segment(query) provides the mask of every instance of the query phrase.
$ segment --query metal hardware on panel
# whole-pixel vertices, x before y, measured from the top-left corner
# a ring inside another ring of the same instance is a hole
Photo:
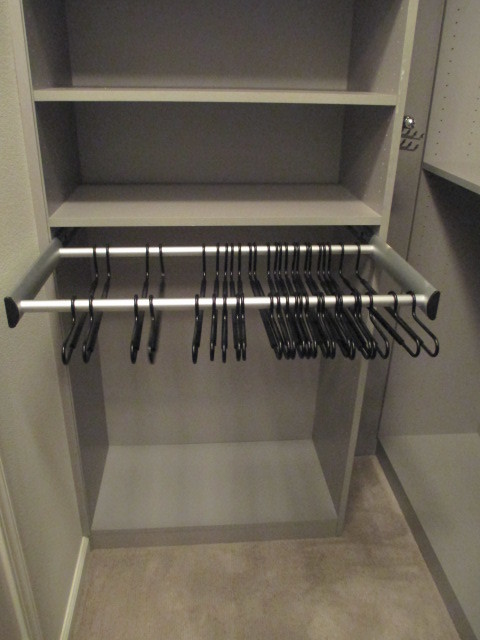
[[[403,124],[401,138],[400,150],[409,151],[416,151],[419,146],[419,142],[423,139],[425,135],[424,133],[420,134],[418,132],[415,128],[416,123],[414,117],[410,115],[405,115],[403,120]]]

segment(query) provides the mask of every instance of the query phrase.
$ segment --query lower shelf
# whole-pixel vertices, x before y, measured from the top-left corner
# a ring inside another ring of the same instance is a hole
[[[475,433],[465,434],[415,435],[381,437],[381,443],[410,502],[474,632],[480,638],[480,609],[478,605],[480,596],[480,435]]]
[[[93,523],[91,542],[94,547],[222,542],[261,539],[326,536],[335,534],[337,517],[312,440],[147,446],[110,446]]]
[[[50,218],[50,227],[112,227],[167,226],[282,225],[380,225],[382,216],[352,194],[339,184],[314,185],[310,184],[258,185],[201,185],[83,185],[78,187]]]

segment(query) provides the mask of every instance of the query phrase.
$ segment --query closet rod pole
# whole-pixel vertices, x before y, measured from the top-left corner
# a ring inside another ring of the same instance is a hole
[[[62,300],[28,300],[20,302],[21,312],[71,312],[71,299]],[[126,311],[133,312],[134,306],[134,297],[121,299],[94,299],[92,303],[93,310],[105,312],[119,312]],[[193,310],[195,303],[195,298],[153,298],[153,309],[164,310]],[[245,297],[244,302],[246,308],[255,309],[269,309],[271,302],[269,297]],[[394,305],[394,296],[389,294],[375,294],[373,298],[374,305],[382,307]],[[89,311],[90,299],[75,299],[75,307],[76,311]],[[398,294],[397,297],[399,306],[412,306],[412,296],[408,294]],[[149,311],[150,306],[150,298],[139,298],[137,302],[139,310]],[[355,306],[356,298],[352,295],[343,295],[342,299],[344,307],[351,307]],[[211,297],[199,298],[198,304],[201,309],[211,309],[212,301]],[[324,298],[326,307],[334,308],[338,299],[334,296],[328,295]],[[417,306],[426,307],[427,297],[419,293],[416,297]],[[287,300],[292,307],[295,303],[295,296],[284,297],[280,296],[280,303],[286,306]],[[228,308],[235,308],[237,304],[237,297],[227,297],[227,304]],[[361,295],[362,305],[367,308],[371,300],[369,295]],[[317,303],[317,296],[308,296],[310,307],[315,307]],[[302,296],[301,300],[305,303],[306,298]],[[275,304],[278,297],[274,297]]]
[[[405,260],[386,243],[374,234],[370,240],[373,246],[373,257],[376,263],[383,268],[406,290],[421,291],[427,297],[427,302],[424,308],[428,317],[433,321],[436,317],[440,296],[440,292],[432,285],[417,271]],[[364,253],[362,245],[362,254]]]
[[[62,244],[58,238],[54,238],[47,248],[37,259],[10,296],[4,298],[8,324],[10,328],[14,328],[18,323],[23,312],[21,305],[21,300],[33,298],[36,296],[56,267],[60,260],[60,251]]]
[[[203,252],[203,246],[174,246],[170,247],[162,245],[162,255],[173,257],[190,257],[201,256]],[[109,254],[110,258],[119,257],[143,257],[146,253],[146,249],[144,245],[139,247],[109,247]],[[93,247],[85,247],[83,248],[61,248],[60,253],[61,258],[89,258],[93,256]],[[344,251],[345,255],[356,255],[358,251],[357,245],[344,245]],[[372,255],[376,249],[370,244],[361,246],[362,255]],[[206,255],[217,255],[217,245],[205,246],[205,251]],[[268,251],[268,245],[258,245],[256,248],[257,255],[267,255]],[[334,244],[331,247],[332,255],[340,255],[342,251],[342,245]],[[149,255],[154,256],[159,255],[159,247],[149,246]],[[96,247],[97,256],[102,257],[106,255],[106,247]],[[248,255],[250,250],[249,245],[241,244],[241,251],[242,255]],[[319,253],[319,244],[312,244],[312,253]],[[220,256],[225,254],[225,246],[220,246],[219,251]],[[293,253],[295,245],[288,245],[288,251]],[[300,245],[300,250],[304,253],[306,250],[306,245]],[[233,245],[234,253],[238,253],[238,245]],[[275,246],[272,244],[271,251],[275,252]],[[281,248],[285,248],[284,244]]]

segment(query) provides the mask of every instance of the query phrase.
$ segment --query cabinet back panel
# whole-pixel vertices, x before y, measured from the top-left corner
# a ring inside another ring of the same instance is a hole
[[[375,91],[390,93],[397,93],[400,79],[404,40],[409,4],[413,5],[417,0],[370,0],[366,2],[356,2],[353,23],[348,88],[352,90]]]
[[[65,7],[65,0],[50,0],[46,1],[28,0],[23,0],[23,6],[33,87],[42,87],[69,86],[71,82],[71,75]]]
[[[337,106],[293,105],[175,104],[104,103],[100,104],[85,103],[76,105],[78,139],[83,183],[338,183],[343,117],[343,108]]]
[[[67,0],[73,86],[161,86],[295,88],[346,89],[353,0],[324,0],[320,2],[309,0],[299,3],[282,0],[271,1],[263,0],[212,0],[201,2],[197,0],[165,1],[138,1],[118,0],[98,2],[94,0]]]
[[[237,363],[232,345],[232,324],[229,316],[229,346],[226,365],[221,362],[221,328],[219,323],[214,363],[209,360],[211,312],[205,310],[201,344],[197,365],[192,364],[191,353],[194,319],[193,310],[184,312],[174,311],[163,313],[157,358],[154,366],[148,362],[146,352],[150,325],[149,314],[145,316],[141,346],[136,365],[130,363],[129,350],[134,314],[104,314],[98,344],[102,365],[102,376],[109,443],[121,445],[174,444],[185,443],[303,439],[312,437],[319,373],[331,364],[320,357],[314,360],[278,361],[270,347],[257,310],[246,310],[247,361]],[[128,244],[140,246],[148,240],[151,245],[202,244],[224,243],[227,238],[233,242],[298,240],[315,242],[346,238],[324,230],[291,228],[277,229],[273,237],[271,229],[171,229],[166,230],[140,229],[130,231],[109,229],[90,231],[88,243],[110,241],[113,247]],[[165,258],[166,284],[164,295],[170,297],[191,296],[199,292],[201,275],[201,258]],[[144,260],[116,259],[112,261],[112,288],[110,296],[132,297],[136,293],[140,294],[144,277]],[[207,258],[207,295],[211,295],[215,276],[214,256]],[[151,293],[158,295],[158,260],[151,260]],[[244,255],[242,262],[242,274],[245,293],[251,295],[248,277],[248,261]],[[258,257],[258,274],[265,287],[265,258]],[[223,260],[220,264],[220,292],[223,279]],[[99,267],[104,274],[103,259]]]

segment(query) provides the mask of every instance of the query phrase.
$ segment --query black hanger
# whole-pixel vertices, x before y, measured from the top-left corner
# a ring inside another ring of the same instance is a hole
[[[217,338],[217,294],[213,292],[212,297],[212,317],[211,322],[210,345],[210,360],[212,361],[214,360],[215,350]]]
[[[210,344],[210,360],[213,361],[214,359],[215,350],[217,339],[217,327],[218,323],[217,310],[217,302],[216,302],[219,291],[219,245],[217,242],[216,261],[216,274],[213,291],[212,298],[212,314],[211,321]]]
[[[418,357],[421,349],[418,337],[402,318],[398,315],[398,301],[396,292],[389,292],[394,298],[394,308],[389,307],[385,307],[385,311],[406,331],[415,344],[415,350],[411,349],[396,329],[392,326],[387,321],[378,311],[373,305],[373,296],[377,293],[367,280],[360,275],[359,269],[361,254],[361,245],[357,243],[357,256],[356,261],[355,274],[358,279],[364,286],[370,296],[369,314],[371,318],[374,317],[378,322],[389,334],[393,339],[413,357]],[[378,331],[378,325],[375,325],[377,329]]]
[[[95,347],[101,322],[103,316],[103,312],[98,312],[94,315],[93,304],[94,293],[91,293],[89,297],[89,313],[90,323],[87,336],[82,346],[82,356],[85,363],[88,363]],[[106,299],[108,296],[111,279],[111,275],[109,249],[108,243],[106,246],[106,261],[107,275],[101,295],[101,299]]]
[[[201,338],[201,331],[202,329],[200,317],[199,300],[199,296],[197,293],[195,296],[195,317],[194,332],[192,342],[192,360],[194,364],[197,362]]]
[[[436,357],[438,355],[440,346],[437,338],[429,328],[417,317],[416,312],[416,297],[413,291],[406,292],[412,296],[412,302],[411,313],[414,320],[430,337],[433,341],[434,345],[434,349],[432,350],[427,347],[421,338],[417,336],[420,342],[421,348],[425,350],[427,354],[432,357]]]
[[[140,348],[141,338],[145,313],[144,311],[138,311],[138,295],[135,293],[134,300],[134,324],[132,332],[132,336],[130,346],[130,359],[133,364],[136,362],[139,348]],[[145,299],[148,295],[149,283],[149,245],[146,244],[145,280],[143,284],[141,297]]]
[[[273,273],[270,268],[271,262],[271,253],[270,244],[267,242],[267,280],[270,290],[270,294],[275,296],[277,300],[276,309],[276,317],[279,329],[282,336],[282,343],[284,347],[284,354],[287,359],[294,359],[296,352],[296,333],[291,316],[288,296],[288,292],[278,276],[279,243],[275,244],[275,255]],[[280,299],[282,295],[286,298],[286,302],[285,307],[282,307]]]
[[[340,262],[338,268],[338,272],[340,277],[355,298],[353,313],[349,311],[346,315],[347,319],[351,324],[353,331],[357,337],[357,347],[363,356],[367,359],[373,359],[376,355],[378,344],[367,326],[363,320],[362,315],[362,302],[360,293],[343,274],[343,267],[345,252],[344,246],[342,243]]]
[[[147,349],[149,362],[153,364],[155,360],[156,353],[158,348],[158,343],[161,325],[161,310],[155,312],[154,306],[153,304],[154,296],[150,294],[149,298],[150,320],[150,330]],[[163,246],[159,244],[160,281],[159,284],[159,297],[163,296],[165,285],[165,270],[163,260]]]
[[[228,244],[226,244],[225,247],[224,271],[223,286],[222,290],[223,296],[222,319],[222,362],[225,363],[226,361],[228,345],[228,309],[227,305],[228,289],[227,271],[228,267]]]
[[[335,343],[327,327],[328,323],[326,316],[326,312],[324,300],[324,295],[313,278],[311,271],[313,249],[309,243],[306,252],[304,266],[304,275],[305,281],[312,294],[317,296],[317,302],[316,309],[309,310],[308,315],[311,322],[311,329],[315,336],[316,343],[319,346],[323,356],[331,358],[335,357]],[[306,293],[308,297],[307,289]]]
[[[384,332],[383,332],[381,323],[377,319],[375,312],[373,299],[373,295],[369,292],[368,295],[370,300],[368,308],[369,316],[372,323],[378,333],[382,339],[384,344],[384,349],[382,350],[379,345],[377,340],[375,340],[376,348],[376,353],[378,353],[382,359],[388,359],[390,352],[390,344]]]
[[[79,318],[76,317],[75,302],[76,297],[74,295],[71,300],[71,310],[72,322],[70,330],[62,345],[62,362],[66,365],[70,362],[73,352],[76,347],[84,326],[87,317],[87,313],[83,313]],[[94,295],[99,279],[99,274],[97,256],[97,249],[95,244],[93,247],[93,252],[94,278],[89,289],[89,297]]]
[[[228,315],[227,300],[227,296],[223,296],[222,319],[222,334],[221,338],[222,342],[222,362],[225,363],[227,354],[228,344]]]
[[[199,309],[199,297],[205,297],[206,289],[206,259],[205,244],[202,247],[202,278],[200,288],[200,294],[195,295],[195,318],[194,335],[192,341],[192,359],[195,364],[197,362],[198,352],[200,346],[203,322],[203,309]]]
[[[240,361],[241,357],[241,349],[238,321],[239,321],[237,310],[239,303],[237,298],[237,305],[231,314],[232,322],[232,339],[237,361]],[[235,286],[235,282],[233,273],[234,269],[234,246],[232,242],[230,249],[230,268],[229,272],[230,294],[231,298],[237,297]]]
[[[304,311],[304,299],[308,302],[308,292],[304,284],[299,270],[300,250],[300,245],[295,242],[291,269],[291,273],[293,285],[294,293],[298,298],[295,302],[294,314],[300,335],[305,346],[305,356],[308,358],[317,357],[317,342],[315,333],[311,325],[313,321],[311,316]],[[286,243],[285,248],[285,271],[288,271],[288,246]],[[287,288],[289,283],[287,277],[285,277]],[[308,303],[305,308],[309,309]]]
[[[415,343],[415,350],[412,349],[404,340],[399,343],[412,357],[418,357],[421,350],[420,339],[416,333],[405,321],[398,313],[398,297],[395,291],[389,291],[389,295],[392,295],[394,299],[394,308],[386,307],[385,309],[397,322],[405,331]]]
[[[332,340],[340,349],[344,356],[351,359],[354,357],[355,345],[345,328],[345,322],[343,314],[343,300],[339,301],[339,295],[337,292],[335,309],[333,315],[329,310],[325,308],[325,301],[322,297],[322,316],[328,329],[328,333]],[[313,289],[312,293],[317,296],[321,294],[335,295],[335,292],[328,280],[327,271],[326,253],[327,249],[325,245],[319,245],[319,253],[317,265],[317,276],[323,291],[317,286],[313,276],[309,282]]]
[[[241,273],[241,243],[238,244],[237,267],[237,294],[240,298],[239,312],[237,318],[237,322],[239,334],[239,342],[241,354],[241,358],[244,362],[246,359],[246,349],[247,347],[246,330],[245,307],[243,285]]]
[[[259,309],[260,316],[267,335],[268,341],[276,356],[280,360],[282,356],[282,350],[275,331],[276,324],[273,318],[273,314],[266,309]],[[261,283],[257,280],[256,267],[257,246],[255,242],[255,262],[253,262],[253,246],[249,241],[248,246],[248,277],[253,295],[259,297],[265,297]],[[271,306],[273,306],[273,299],[270,295]]]

